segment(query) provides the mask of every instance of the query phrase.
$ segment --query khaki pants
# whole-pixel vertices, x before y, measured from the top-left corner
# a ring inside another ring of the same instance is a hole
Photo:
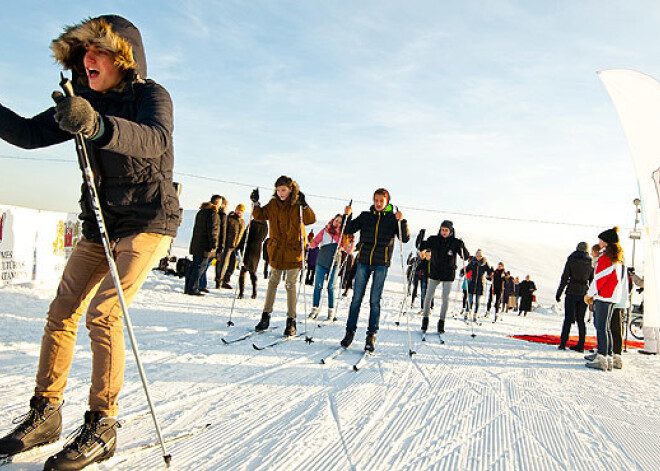
[[[282,273],[286,271],[285,287],[287,295],[287,317],[295,319],[296,317],[296,305],[297,301],[296,284],[300,270],[300,268],[298,268],[283,270],[273,268],[269,278],[264,307],[263,312],[270,314],[272,312],[277,288],[282,277]]]
[[[76,246],[65,267],[56,296],[50,306],[42,340],[35,392],[37,396],[54,398],[61,402],[72,360],[79,320],[86,311],[86,324],[91,339],[92,361],[92,372],[89,405],[91,411],[98,411],[107,416],[116,416],[118,412],[117,399],[123,383],[124,369],[124,354],[123,315],[108,266],[103,246],[83,238]],[[113,251],[127,306],[131,303],[155,263],[164,256],[172,238],[160,234],[143,233],[120,238]]]

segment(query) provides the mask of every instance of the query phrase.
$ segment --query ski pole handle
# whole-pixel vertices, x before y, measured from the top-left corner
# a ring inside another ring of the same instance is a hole
[[[73,88],[72,83],[69,79],[64,76],[62,72],[60,72],[60,75],[61,79],[59,84],[63,91],[66,96],[69,97],[75,96],[75,94]]]

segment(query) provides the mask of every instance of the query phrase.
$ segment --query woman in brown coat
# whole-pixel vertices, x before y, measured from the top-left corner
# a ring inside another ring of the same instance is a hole
[[[259,332],[268,328],[278,285],[283,273],[285,273],[285,287],[287,294],[287,321],[284,336],[296,335],[296,283],[302,266],[303,256],[303,244],[301,238],[305,225],[313,224],[316,220],[314,212],[306,203],[304,194],[300,192],[297,183],[287,176],[280,176],[275,183],[275,193],[269,202],[264,206],[260,207],[258,189],[254,190],[250,197],[254,203],[253,218],[258,221],[269,221],[269,237],[267,244],[269,263],[272,268],[272,272],[270,276],[261,320],[255,328]]]

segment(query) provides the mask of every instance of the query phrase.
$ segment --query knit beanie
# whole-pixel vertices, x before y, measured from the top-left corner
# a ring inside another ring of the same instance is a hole
[[[442,228],[443,227],[453,230],[453,222],[449,220],[445,220],[441,223],[440,227]]]
[[[598,238],[607,243],[618,243],[619,241],[618,231],[618,227],[613,227],[615,228],[608,229],[602,232],[598,235]]]
[[[577,244],[576,250],[580,252],[588,252],[588,246],[587,242],[581,242]]]

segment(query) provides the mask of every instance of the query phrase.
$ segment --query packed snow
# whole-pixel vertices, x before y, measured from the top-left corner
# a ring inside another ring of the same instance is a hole
[[[278,338],[284,329],[285,293],[280,285],[272,323],[277,329],[227,346],[220,339],[239,337],[256,324],[261,312],[266,284],[260,274],[258,299],[236,300],[232,327],[226,326],[234,291],[214,290],[203,298],[183,295],[183,280],[154,270],[129,310],[165,439],[180,438],[166,444],[176,470],[548,470],[552,469],[657,470],[660,466],[660,381],[657,373],[660,358],[640,355],[630,348],[624,356],[624,369],[607,373],[585,368],[582,354],[509,338],[515,334],[559,334],[562,320],[561,310],[547,303],[525,318],[510,312],[494,325],[489,317],[472,326],[452,315],[459,308],[460,292],[454,290],[443,346],[433,334],[421,343],[418,299],[409,319],[414,357],[409,357],[405,316],[397,328],[402,297],[401,266],[394,263],[386,288],[376,353],[359,372],[352,369],[362,350],[368,309],[367,298],[362,308],[358,334],[351,348],[323,366],[319,360],[336,350],[343,333],[350,298],[341,298],[338,310],[339,321],[316,330],[313,344],[299,338],[259,352],[251,344],[264,345]],[[56,288],[56,283],[36,286],[8,286],[0,289],[0,434],[10,431],[12,419],[24,413],[31,395],[45,315]],[[90,469],[143,470],[164,469],[160,447],[140,448],[157,440],[134,360],[128,351],[125,385],[120,400],[122,426],[116,456]],[[63,437],[59,442],[15,459],[6,470],[41,470],[46,457],[56,452],[79,423],[86,408],[91,362],[89,340],[82,326],[65,396]],[[298,302],[298,329],[305,330],[304,309],[311,306],[311,286]],[[555,289],[566,254],[553,253],[560,271],[546,274]],[[589,323],[587,335],[596,334]]]

